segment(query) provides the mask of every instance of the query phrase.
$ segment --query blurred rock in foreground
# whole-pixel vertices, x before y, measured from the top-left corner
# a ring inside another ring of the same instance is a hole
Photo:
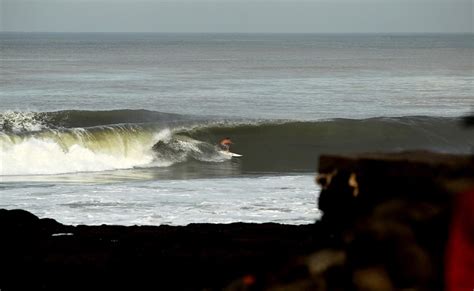
[[[451,269],[444,269],[448,261],[466,274],[474,274],[474,212],[461,211],[459,205],[474,210],[474,192],[468,189],[474,189],[474,157],[432,153],[420,151],[388,154],[366,154],[346,156],[321,156],[317,181],[322,187],[318,206],[324,212],[322,221],[317,224],[321,227],[320,231],[333,239],[333,246],[318,251],[302,260],[297,268],[308,270],[309,276],[287,284],[280,283],[275,290],[304,290],[308,286],[315,290],[459,290],[461,280],[445,282],[445,274],[451,274]],[[461,251],[457,245],[454,255],[460,251],[466,255],[462,258],[463,262],[451,255],[453,248],[447,248],[447,241],[452,240],[454,228],[459,228],[464,240]],[[469,213],[462,215],[467,219],[458,219],[464,224],[459,227],[452,223],[452,217],[460,213]],[[473,276],[469,276],[468,283],[461,283],[463,288],[474,288]],[[471,205],[459,203],[460,198]]]

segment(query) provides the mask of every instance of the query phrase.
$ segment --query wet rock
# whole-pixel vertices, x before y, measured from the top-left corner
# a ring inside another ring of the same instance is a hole
[[[161,290],[220,290],[238,278],[243,278],[244,286],[259,285],[252,279],[267,271],[280,268],[293,257],[306,255],[312,252],[320,243],[313,234],[317,233],[314,225],[247,224],[243,223],[225,224],[193,224],[186,226],[74,226],[66,226],[49,219],[40,219],[28,212],[19,210],[0,210],[0,231],[2,239],[0,243],[0,290],[139,290],[151,288]]]
[[[321,221],[317,223],[322,234],[332,238],[333,248],[322,249],[307,257],[305,261],[288,269],[305,269],[308,275],[289,284],[285,282],[275,282],[276,289],[287,289],[302,290],[299,285],[309,286],[310,282],[320,290],[442,290],[444,286],[444,271],[447,243],[450,230],[452,214],[456,212],[453,201],[465,189],[474,188],[474,161],[471,156],[463,156],[432,153],[423,151],[386,154],[368,154],[345,156],[321,156],[319,174],[316,179],[322,188],[319,205],[324,214]]]
[[[329,246],[319,248],[312,254],[291,262],[279,272],[269,275],[263,289],[268,290],[444,290],[444,272],[447,240],[451,231],[451,218],[453,213],[460,213],[453,202],[465,189],[474,188],[474,165],[472,157],[424,152],[405,152],[386,154],[367,154],[344,156],[321,156],[319,174],[316,180],[322,187],[319,203],[320,208],[324,213],[321,221],[317,221],[319,236],[328,240]],[[469,280],[466,271],[459,272],[459,268],[449,273],[452,278],[462,277],[464,285]],[[468,237],[473,232],[465,231],[463,235]],[[465,258],[457,262],[469,264]]]

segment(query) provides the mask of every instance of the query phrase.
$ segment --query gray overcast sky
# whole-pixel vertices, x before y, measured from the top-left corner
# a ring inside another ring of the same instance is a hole
[[[191,0],[167,1],[151,0],[0,0],[0,31],[102,32],[302,32],[331,33],[414,32],[473,32],[473,0],[310,0],[302,1],[280,0],[225,0],[213,1]]]

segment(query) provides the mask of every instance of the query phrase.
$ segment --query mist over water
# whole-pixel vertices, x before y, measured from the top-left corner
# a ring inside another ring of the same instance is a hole
[[[320,216],[316,208],[318,191],[314,179],[319,155],[325,153],[348,153],[374,151],[397,151],[418,149],[460,154],[470,153],[474,145],[474,132],[462,127],[460,117],[473,109],[473,67],[474,39],[472,35],[316,35],[166,34],[57,34],[0,33],[0,68],[2,73],[0,97],[0,208],[24,208],[43,217],[51,217],[65,223],[184,224],[195,222],[253,222],[310,223]],[[231,158],[218,151],[217,142],[226,135],[233,139],[232,151],[244,155],[240,158]]]

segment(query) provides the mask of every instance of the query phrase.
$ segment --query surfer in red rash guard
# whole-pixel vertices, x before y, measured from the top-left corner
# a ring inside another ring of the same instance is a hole
[[[231,139],[228,137],[227,137],[223,139],[219,142],[219,146],[222,150],[226,151],[229,151],[230,150],[230,146],[232,143]]]

